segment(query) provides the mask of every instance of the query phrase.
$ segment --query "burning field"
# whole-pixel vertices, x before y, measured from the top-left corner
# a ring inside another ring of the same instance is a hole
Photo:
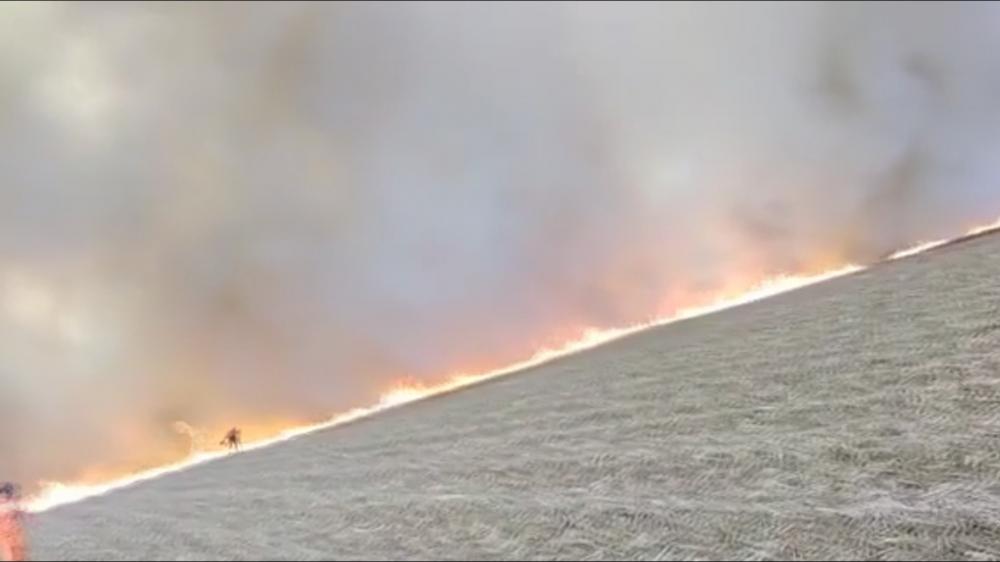
[[[930,536],[920,515],[931,499],[966,493],[935,475],[941,469],[927,424],[974,423],[984,376],[947,363],[994,334],[985,319],[973,337],[960,330],[990,311],[985,278],[992,273],[988,251],[966,262],[956,257],[986,247],[1000,204],[1000,5],[985,3],[325,3],[9,3],[0,4],[0,475],[8,504],[23,489],[40,553],[136,552],[168,543],[179,555],[315,554],[442,552],[456,538],[477,554],[699,555],[710,537],[730,551],[754,557],[791,545],[823,549],[811,525],[851,525],[875,508],[888,512],[868,544],[831,541],[828,548],[882,548],[891,556]],[[883,544],[906,497],[912,535]],[[977,556],[960,529],[931,548]],[[240,427],[248,450],[230,459],[218,439]],[[867,434],[869,418],[891,411],[900,426]],[[961,458],[976,470],[992,462],[982,447]],[[854,509],[859,485],[877,490]],[[795,507],[780,503],[795,493],[808,499]],[[931,260],[945,265],[911,276]],[[981,236],[949,245],[961,233]]]
[[[1000,419],[997,414],[1000,331],[1000,236],[989,233],[761,301],[651,329],[472,388],[214,462],[39,514],[32,530],[36,555],[42,558],[129,559],[327,558],[518,559],[625,558],[995,559],[1000,553]]]

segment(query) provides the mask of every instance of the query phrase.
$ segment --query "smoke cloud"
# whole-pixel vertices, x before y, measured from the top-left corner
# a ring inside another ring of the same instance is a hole
[[[26,481],[79,477],[94,468],[161,462],[188,453],[195,430],[318,419],[369,402],[401,376],[431,381],[455,371],[500,366],[589,327],[630,324],[673,309],[696,297],[775,273],[810,272],[849,261],[868,262],[911,243],[953,234],[1000,212],[1000,7],[995,4],[378,4],[30,4],[0,5],[0,476]]]

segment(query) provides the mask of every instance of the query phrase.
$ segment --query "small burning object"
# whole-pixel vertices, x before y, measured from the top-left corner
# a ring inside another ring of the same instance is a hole
[[[15,484],[7,482],[0,485],[0,559],[15,562],[26,560],[26,542],[22,522],[24,518],[24,512],[20,504],[20,490]]]

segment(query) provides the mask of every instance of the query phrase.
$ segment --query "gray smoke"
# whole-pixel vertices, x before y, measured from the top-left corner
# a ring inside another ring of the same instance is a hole
[[[924,239],[953,235],[1000,212],[1000,7],[995,4],[224,4],[3,4],[0,15],[0,474],[24,480],[75,477],[94,465],[154,463],[186,453],[191,443],[176,427],[217,428],[253,420],[314,420],[373,400],[389,382],[406,376],[430,380],[458,369],[489,367],[516,360],[587,325],[614,326],[642,320],[738,280],[872,259]]]

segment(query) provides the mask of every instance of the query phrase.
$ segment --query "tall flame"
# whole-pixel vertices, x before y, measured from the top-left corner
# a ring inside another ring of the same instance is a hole
[[[288,428],[272,437],[246,444],[244,451],[260,449],[310,433],[341,425],[410,403],[446,393],[542,364],[552,360],[592,348],[646,329],[720,311],[863,270],[864,266],[850,264],[813,275],[783,275],[765,280],[733,296],[719,297],[706,304],[681,309],[660,318],[626,327],[610,328],[588,328],[579,336],[555,347],[541,349],[523,361],[487,372],[477,373],[455,373],[440,384],[425,384],[417,382],[400,382],[382,394],[378,402],[368,407],[358,408],[336,415],[325,422]],[[226,451],[193,452],[188,457],[178,462],[97,483],[76,483],[42,482],[39,491],[26,502],[29,511],[40,512],[100,495],[228,456]],[[1000,229],[1000,217],[992,223],[974,227],[958,238],[922,243],[894,253],[887,260],[896,260],[915,255],[960,239]],[[181,424],[179,431],[192,432],[186,424]]]

